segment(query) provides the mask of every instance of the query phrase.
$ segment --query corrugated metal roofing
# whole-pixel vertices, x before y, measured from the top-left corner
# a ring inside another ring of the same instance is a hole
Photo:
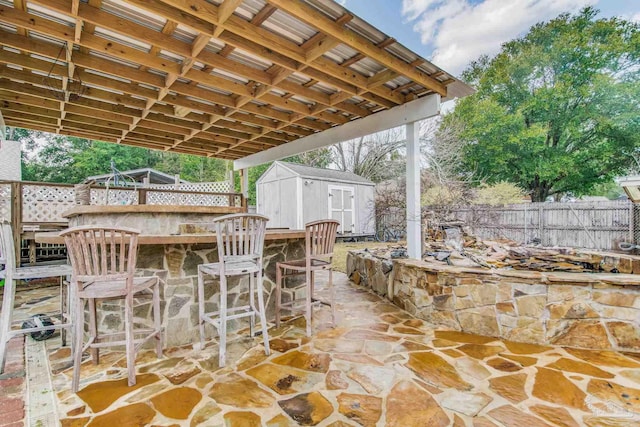
[[[351,172],[320,168],[313,167],[294,163],[278,161],[277,163],[281,164],[300,176],[313,179],[314,178],[335,181],[359,183],[369,185],[376,185],[371,181]]]

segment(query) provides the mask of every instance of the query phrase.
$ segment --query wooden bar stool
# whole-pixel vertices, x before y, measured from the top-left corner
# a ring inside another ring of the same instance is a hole
[[[264,304],[263,285],[263,267],[262,258],[266,226],[268,218],[260,215],[242,214],[235,214],[222,216],[213,222],[215,229],[217,241],[219,262],[203,264],[198,267],[198,290],[200,343],[204,349],[205,331],[205,321],[211,324],[218,330],[219,340],[219,367],[225,366],[226,339],[227,321],[244,317],[250,317],[250,335],[254,337],[255,315],[259,315],[266,355],[270,355],[269,342]],[[227,276],[249,275],[249,304],[244,306],[227,308]],[[220,294],[219,311],[205,312],[204,289],[204,274],[220,278]],[[258,307],[256,307],[254,297],[256,291],[258,299]]]
[[[62,278],[72,275],[71,265],[52,265],[20,267],[15,258],[15,249],[12,230],[10,225],[3,222],[0,226],[0,254],[6,269],[0,272],[0,277],[5,279],[4,291],[0,321],[0,373],[4,372],[4,368],[6,357],[7,343],[12,337],[23,334],[61,329],[62,344],[66,346],[66,336],[64,332],[72,326],[66,301],[67,297],[67,285]],[[60,277],[61,312],[60,322],[52,325],[45,324],[25,329],[12,329],[14,304],[17,280],[51,278]]]
[[[78,390],[83,350],[90,348],[94,364],[99,363],[99,348],[125,345],[129,386],[136,385],[135,368],[135,356],[141,346],[151,338],[155,338],[157,358],[162,358],[162,335],[159,284],[158,277],[135,277],[139,230],[122,227],[112,227],[82,226],[68,229],[60,233],[64,237],[73,270],[72,283],[74,290],[74,367],[72,383],[73,393]],[[102,333],[98,331],[96,319],[96,301],[104,299],[124,299],[124,331],[120,332]],[[134,297],[152,297],[154,328],[135,327],[133,313]],[[84,324],[84,305],[89,301],[89,341],[83,346]]]
[[[304,307],[306,323],[306,335],[311,336],[312,307],[314,288],[314,272],[322,270],[328,270],[329,274],[328,288],[329,287],[332,322],[335,327],[335,298],[332,277],[332,265],[333,251],[339,222],[334,220],[321,220],[305,224],[305,259],[300,259],[276,263],[276,288],[275,292],[276,302],[276,327],[280,326],[280,310],[285,309],[292,313],[300,308],[301,302],[304,302]],[[285,277],[296,276],[305,274],[305,283],[299,287],[291,288],[283,287]],[[295,291],[306,286],[305,300],[295,299]],[[282,303],[282,291],[291,293],[290,302]]]

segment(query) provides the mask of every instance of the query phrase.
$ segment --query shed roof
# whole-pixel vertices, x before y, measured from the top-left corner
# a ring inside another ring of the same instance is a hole
[[[278,161],[274,163],[282,165],[301,177],[313,179],[319,179],[343,182],[349,182],[375,186],[375,183],[365,178],[348,171],[341,171],[337,170],[313,167],[299,164]]]
[[[7,125],[144,147],[235,160],[435,94],[447,99],[471,93],[471,88],[331,0],[0,0],[0,106]]]
[[[152,168],[138,168],[140,169],[129,170],[120,172],[121,175],[132,178],[137,182],[143,182],[144,178],[149,177],[151,184],[175,184],[175,176],[162,172]],[[94,181],[100,183],[112,179],[114,176],[113,172],[108,174],[96,175],[87,177],[84,182]],[[179,183],[188,183],[190,182],[183,179],[179,179]]]

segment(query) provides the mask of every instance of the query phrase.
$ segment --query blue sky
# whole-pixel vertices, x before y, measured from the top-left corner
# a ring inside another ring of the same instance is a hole
[[[600,10],[602,16],[620,16],[631,20],[640,21],[640,0],[337,0],[348,9],[409,48],[454,75],[459,75],[468,63],[482,54],[493,55],[499,51],[501,44],[525,33],[533,24],[550,19],[563,12],[575,13],[585,6],[591,5]]]

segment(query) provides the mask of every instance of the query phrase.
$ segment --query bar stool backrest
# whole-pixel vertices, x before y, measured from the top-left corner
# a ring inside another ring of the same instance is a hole
[[[65,238],[68,254],[73,270],[74,280],[80,282],[124,281],[127,293],[132,291],[137,255],[139,230],[122,227],[79,226],[65,230],[61,234]]]
[[[229,262],[233,262],[252,261],[261,266],[265,235],[268,219],[266,216],[253,214],[234,214],[222,216],[213,221],[216,233],[219,259],[222,264]]]
[[[311,259],[331,260],[337,232],[339,226],[339,222],[335,220],[321,220],[308,223],[305,226],[306,236],[305,234],[307,264],[310,264]]]
[[[15,248],[13,239],[13,235],[11,225],[5,222],[0,225],[0,264],[5,264],[5,271],[14,271],[17,267],[15,257]]]

